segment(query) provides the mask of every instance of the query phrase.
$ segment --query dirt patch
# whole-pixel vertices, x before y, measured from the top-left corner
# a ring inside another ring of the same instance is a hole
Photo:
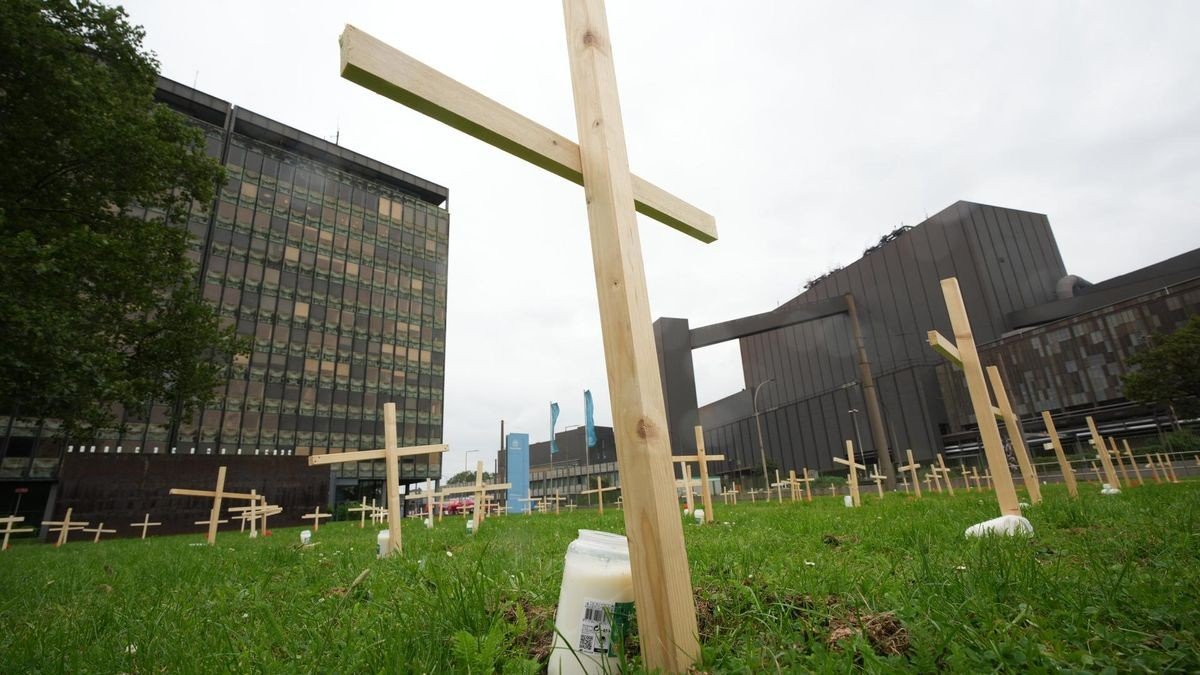
[[[518,624],[522,615],[526,624],[526,630],[515,637],[513,644],[530,658],[542,664],[546,663],[550,654],[554,637],[554,622],[555,608],[548,608],[535,605],[522,596],[504,605],[501,616],[506,623]]]
[[[858,543],[860,539],[856,536],[849,535],[841,535],[827,534],[822,537],[822,542],[830,547],[837,548],[843,545],[850,545]]]
[[[860,635],[866,638],[876,653],[886,656],[903,655],[909,651],[910,643],[908,631],[892,612],[869,614],[852,614],[831,619],[829,624],[830,632],[825,643],[834,650],[841,650],[841,641]]]

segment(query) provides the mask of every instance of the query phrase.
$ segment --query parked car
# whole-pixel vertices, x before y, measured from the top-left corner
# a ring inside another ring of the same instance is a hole
[[[474,506],[474,499],[472,497],[449,500],[444,504],[445,514],[458,514],[472,511]]]

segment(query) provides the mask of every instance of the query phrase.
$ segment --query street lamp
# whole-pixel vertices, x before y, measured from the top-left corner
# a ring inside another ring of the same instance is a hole
[[[861,457],[865,451],[862,445],[861,438],[857,421],[857,415],[860,411],[856,408],[852,408],[847,411],[851,417],[855,433],[855,441],[857,445],[857,451]]]
[[[469,471],[469,463],[468,456],[472,453],[480,452],[476,449],[472,450],[465,451],[464,456],[464,471]]]
[[[770,481],[767,469],[760,419],[760,415],[757,404],[757,398],[760,391],[763,386],[774,381],[772,377],[760,383],[755,387],[752,398],[752,402],[758,438],[758,441],[763,472],[765,488],[770,489]]]

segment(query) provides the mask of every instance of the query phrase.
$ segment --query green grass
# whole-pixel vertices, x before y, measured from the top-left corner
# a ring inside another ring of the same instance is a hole
[[[965,540],[963,528],[996,515],[994,497],[974,493],[914,500],[866,495],[861,509],[845,509],[840,498],[821,497],[811,504],[717,506],[718,525],[684,527],[700,613],[703,648],[701,669],[716,672],[809,671],[1026,671],[1030,670],[1200,672],[1200,538],[1200,482],[1132,488],[1117,497],[1101,497],[1094,483],[1080,484],[1086,496],[1073,504],[1059,485],[1046,487],[1044,504],[1026,511],[1038,532],[1035,538]],[[314,548],[297,550],[298,528],[276,530],[269,539],[222,532],[215,547],[193,546],[202,535],[70,544],[60,551],[41,544],[19,543],[0,558],[0,672],[536,672],[550,633],[566,546],[579,528],[623,531],[622,512],[609,509],[602,518],[594,513],[502,517],[488,520],[477,537],[467,535],[462,519],[449,517],[432,532],[406,520],[403,559],[379,561],[374,558],[375,529],[342,522],[321,527]],[[369,568],[369,576],[348,592],[353,580]]]

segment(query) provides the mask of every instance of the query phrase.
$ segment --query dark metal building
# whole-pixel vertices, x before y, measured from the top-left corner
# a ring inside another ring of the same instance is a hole
[[[945,449],[972,450],[977,442],[964,386],[925,341],[931,328],[949,334],[949,322],[940,287],[940,279],[957,276],[984,362],[1001,364],[1019,413],[1029,418],[1042,409],[1095,409],[1121,399],[1116,387],[1123,359],[1149,329],[1168,328],[1200,305],[1187,291],[1153,290],[1200,275],[1200,266],[1192,253],[1095,286],[1067,274],[1048,219],[1042,214],[959,201],[914,227],[893,231],[851,264],[810,281],[806,291],[764,317],[808,307],[822,309],[848,293],[855,302],[882,410],[887,443],[895,459],[910,447],[919,459]],[[685,319],[659,319],[656,330],[673,447],[676,454],[690,454],[695,443],[686,437],[696,418],[703,425],[707,451],[729,456],[722,471],[746,470],[760,466],[751,392],[763,382],[757,402],[768,461],[782,468],[836,469],[831,457],[843,454],[844,440],[857,438],[869,462],[882,450],[869,433],[848,315],[838,311],[821,311],[814,318],[739,339],[746,389],[696,409],[690,350]],[[1107,324],[1100,340],[1112,349],[1087,351],[1076,369],[1102,371],[1107,387],[1077,391],[1068,385],[1070,362],[1043,363],[1032,357],[1045,347],[1043,335],[1068,336],[1075,350],[1097,332],[1072,325]],[[1141,318],[1128,327],[1130,312]]]
[[[170,424],[170,407],[158,404],[122,413],[122,428],[105,431],[90,441],[58,437],[56,423],[0,416],[0,480],[53,483],[62,464],[106,453],[214,455],[232,455],[274,457],[378,448],[384,445],[382,405],[396,402],[403,446],[442,442],[449,218],[448,189],[168,79],[160,79],[156,99],[187,117],[206,134],[208,153],[222,162],[228,176],[212,204],[197,207],[185,225],[195,237],[190,255],[199,265],[199,291],[240,334],[253,338],[252,352],[231,362],[223,395],[180,425]],[[340,465],[335,480],[343,498],[357,498],[360,480],[371,495],[384,478],[381,462]],[[441,476],[440,457],[407,459],[401,471],[405,482]]]

